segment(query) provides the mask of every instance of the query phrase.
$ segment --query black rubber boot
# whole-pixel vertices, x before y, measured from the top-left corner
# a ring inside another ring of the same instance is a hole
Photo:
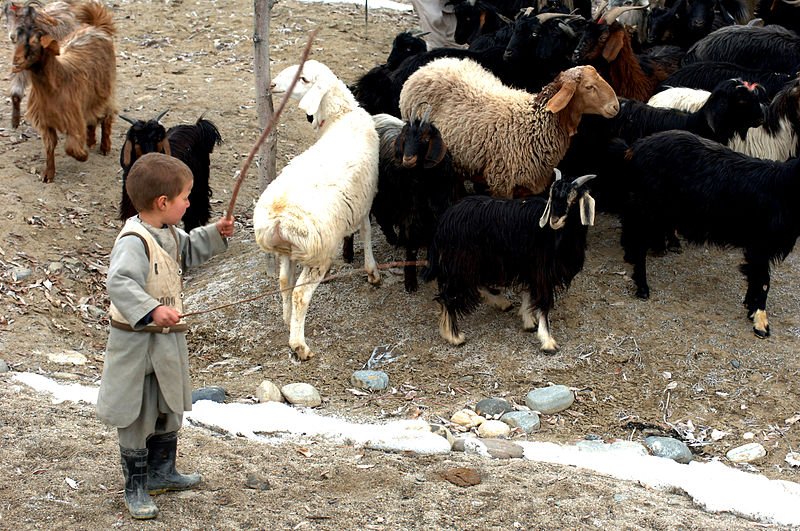
[[[177,491],[189,489],[199,484],[201,480],[201,475],[195,473],[191,474],[182,474],[177,472],[175,467],[177,448],[177,432],[154,435],[147,440],[147,447],[149,451],[148,460],[148,470],[147,487],[150,494],[158,494],[170,491]]]
[[[131,449],[120,447],[121,455],[121,461],[125,482],[124,501],[133,519],[152,519],[158,515],[158,508],[150,497],[147,491],[147,475],[148,449]]]

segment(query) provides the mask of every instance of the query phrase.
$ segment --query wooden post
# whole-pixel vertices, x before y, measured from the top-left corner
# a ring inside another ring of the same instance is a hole
[[[271,10],[276,0],[254,0],[254,32],[253,36],[254,48],[254,63],[256,98],[259,130],[263,132],[274,113],[274,106],[269,90],[271,80],[269,46],[269,31]],[[268,184],[276,178],[276,130],[273,130],[259,150],[259,180],[260,190],[264,190]]]

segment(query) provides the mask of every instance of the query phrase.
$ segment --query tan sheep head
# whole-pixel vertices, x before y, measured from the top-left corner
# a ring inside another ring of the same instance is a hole
[[[613,89],[598,73],[594,67],[586,65],[572,68],[561,73],[556,79],[556,83],[561,85],[558,91],[547,103],[545,108],[552,113],[559,113],[564,124],[570,136],[576,133],[582,114],[598,114],[607,118],[615,116],[619,110],[619,102]]]

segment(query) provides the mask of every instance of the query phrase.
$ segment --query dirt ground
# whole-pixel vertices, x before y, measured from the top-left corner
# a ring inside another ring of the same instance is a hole
[[[540,354],[535,336],[523,332],[516,312],[500,313],[486,306],[462,322],[468,342],[458,349],[443,343],[436,328],[433,284],[406,295],[399,270],[385,273],[381,287],[370,287],[364,274],[339,261],[333,273],[350,273],[317,289],[306,322],[306,338],[318,357],[302,364],[292,361],[277,294],[197,317],[189,338],[194,386],[225,386],[230,401],[250,401],[260,381],[309,382],[325,397],[321,411],[362,420],[418,417],[437,423],[484,397],[497,396],[522,404],[528,390],[553,382],[574,387],[578,402],[566,412],[543,418],[542,429],[528,439],[569,443],[587,437],[641,440],[645,434],[677,428],[702,459],[723,458],[728,449],[753,440],[767,447],[767,458],[747,468],[777,479],[800,481],[800,473],[783,460],[797,445],[800,302],[796,253],[775,269],[769,304],[772,337],[755,339],[741,303],[745,284],[737,269],[741,252],[697,247],[651,260],[651,301],[636,301],[619,245],[619,224],[615,217],[601,214],[592,230],[586,266],[552,313],[553,332],[562,349],[553,357]],[[147,524],[131,522],[122,502],[116,433],[96,420],[92,405],[55,403],[0,374],[0,438],[0,527],[22,529],[111,529],[432,529],[595,528],[620,529],[751,529],[757,524],[734,516],[707,514],[681,493],[662,493],[580,470],[521,461],[485,460],[457,453],[442,457],[390,454],[312,441],[270,446],[190,427],[182,431],[179,465],[201,471],[206,479],[200,490],[157,498],[162,515]],[[118,156],[127,124],[116,121],[111,155],[92,154],[84,164],[63,155],[63,138],[57,150],[55,183],[39,182],[44,160],[40,138],[27,123],[11,131],[8,99],[0,108],[0,205],[0,357],[15,371],[39,372],[68,383],[96,384],[101,375],[106,335],[104,277],[111,245],[122,224],[115,217],[120,187]],[[252,1],[118,1],[112,4],[118,27],[118,100],[121,113],[147,119],[169,108],[164,124],[192,123],[202,113],[217,124],[226,142],[211,156],[215,215],[226,209],[235,175],[257,136],[252,58]],[[308,4],[282,0],[274,7],[271,38],[274,73],[297,61],[310,29],[320,29],[312,54],[348,82],[385,59],[395,33],[416,27],[414,14],[372,9],[365,28],[363,6]],[[278,287],[252,237],[252,205],[259,195],[258,180],[251,169],[236,206],[237,232],[227,253],[188,274],[188,308],[197,310],[254,296]],[[351,392],[349,378],[381,344],[393,346],[398,359],[381,367],[391,378],[389,391],[362,396]],[[304,115],[292,104],[279,127],[279,167],[313,141]],[[456,465],[479,469],[483,483],[463,489],[441,480],[438,473]],[[81,367],[54,363],[46,356],[75,350],[89,359]],[[376,232],[376,257],[380,263],[403,258]],[[244,486],[249,473],[269,480],[271,490],[254,490]],[[711,440],[711,429],[728,432],[721,440]],[[24,268],[33,271],[28,278],[15,279]]]

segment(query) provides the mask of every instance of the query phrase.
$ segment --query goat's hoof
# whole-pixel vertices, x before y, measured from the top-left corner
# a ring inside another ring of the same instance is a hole
[[[548,355],[554,355],[556,354],[558,350],[558,346],[556,344],[545,346],[543,345],[540,350],[543,354]]]
[[[538,329],[538,325],[534,325],[532,326],[525,326],[523,327],[523,331],[530,333],[533,333],[537,331]]]
[[[381,281],[380,275],[377,271],[373,273],[368,273],[368,282],[373,285],[379,285]]]
[[[649,288],[645,287],[643,288],[637,288],[636,293],[636,297],[645,300],[649,299],[650,295]]]
[[[42,177],[42,182],[45,183],[52,183],[54,179],[54,175],[45,173]]]
[[[13,129],[17,129],[19,127],[20,123],[20,115],[18,114],[12,114],[11,122],[11,126]]]
[[[764,339],[770,336],[770,330],[768,325],[765,330],[760,330],[755,327],[753,327],[753,331],[756,337],[760,339]]]

